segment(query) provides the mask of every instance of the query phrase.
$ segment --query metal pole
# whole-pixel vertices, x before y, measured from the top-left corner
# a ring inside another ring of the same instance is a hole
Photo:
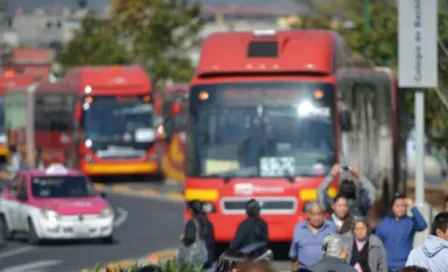
[[[415,201],[417,205],[421,207],[424,203],[424,186],[425,152],[424,140],[425,138],[425,133],[424,114],[425,116],[424,107],[424,101],[425,99],[424,90],[420,89],[415,91],[415,121],[416,135],[415,139],[416,143],[415,164]]]
[[[26,114],[27,114],[26,137],[27,154],[26,158],[28,162],[27,166],[34,168],[35,166],[35,160],[34,129],[34,101],[36,85],[34,84],[33,84],[28,87],[27,100],[27,110]]]
[[[371,27],[371,21],[370,10],[371,0],[363,0],[363,13],[364,25],[366,29],[372,28]]]

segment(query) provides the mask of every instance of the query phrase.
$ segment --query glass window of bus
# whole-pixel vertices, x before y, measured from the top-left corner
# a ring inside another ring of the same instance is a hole
[[[131,138],[137,142],[153,142],[155,139],[155,135],[153,119],[154,119],[154,108],[152,103],[143,96],[125,96],[121,97],[113,96],[94,96],[90,97],[86,97],[83,104],[83,126],[84,136],[92,140],[121,140],[127,134],[131,135]]]
[[[187,168],[190,176],[204,177],[209,176],[253,176],[278,177],[287,175],[294,176],[321,176],[327,173],[335,161],[335,111],[334,88],[332,84],[312,82],[269,82],[265,83],[239,83],[193,86],[190,95],[190,126],[188,132],[191,146]]]
[[[74,98],[72,94],[37,94],[35,101],[35,126],[36,130],[53,131],[69,131],[73,129],[73,103]]]

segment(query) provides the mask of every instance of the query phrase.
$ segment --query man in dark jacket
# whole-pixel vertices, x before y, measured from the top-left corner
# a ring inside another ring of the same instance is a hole
[[[267,223],[260,217],[261,205],[254,199],[250,199],[246,204],[246,208],[247,218],[239,224],[239,225],[234,238],[231,243],[230,248],[234,250],[240,250],[252,244],[261,242],[265,243],[267,251],[268,239],[268,232]]]
[[[347,248],[348,247],[347,240],[340,235],[336,234],[333,234],[326,237],[323,244],[323,258],[318,262],[310,267],[310,270],[314,272],[326,272],[330,271],[339,272],[357,272],[353,267],[346,263],[348,255]]]

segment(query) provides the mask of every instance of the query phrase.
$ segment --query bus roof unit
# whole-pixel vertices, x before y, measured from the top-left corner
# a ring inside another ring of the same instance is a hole
[[[216,33],[211,35],[204,43],[202,49],[201,58],[196,73],[196,77],[208,77],[220,74],[285,73],[303,73],[330,74],[335,70],[336,66],[334,56],[335,51],[343,44],[340,37],[335,32],[324,30],[294,30],[282,31],[266,30],[262,31],[238,32]]]
[[[30,75],[15,75],[12,77],[0,77],[0,94],[4,94],[8,91],[13,91],[26,90],[28,86],[34,83],[34,76]]]
[[[148,90],[152,91],[152,85],[148,75],[143,67],[139,66],[85,66],[71,69],[62,80],[72,86],[79,86],[81,91],[87,94],[101,94],[102,91],[107,91],[113,89],[129,90],[129,94],[133,94],[133,91],[140,92],[143,90]]]

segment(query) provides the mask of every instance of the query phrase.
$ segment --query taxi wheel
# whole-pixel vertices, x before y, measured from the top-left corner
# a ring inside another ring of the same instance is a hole
[[[1,215],[0,218],[0,224],[1,236],[0,243],[4,243],[4,241],[8,240],[12,240],[13,238],[13,232],[9,230],[8,226],[5,219],[4,215]]]
[[[41,243],[41,239],[38,236],[34,226],[31,220],[29,218],[29,230],[28,239],[28,243],[32,245],[39,245]]]

